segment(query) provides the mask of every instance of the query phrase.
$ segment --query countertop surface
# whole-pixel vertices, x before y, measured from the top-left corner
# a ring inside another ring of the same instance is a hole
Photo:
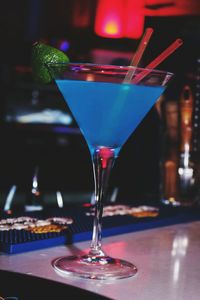
[[[106,253],[111,256],[124,259],[135,264],[139,270],[137,276],[124,279],[120,279],[112,282],[108,282],[99,280],[83,279],[72,277],[62,277],[51,267],[51,262],[54,258],[65,255],[71,255],[78,254],[89,250],[89,241],[82,242],[72,245],[55,247],[18,254],[11,255],[0,253],[0,269],[15,272],[52,280],[99,294],[111,299],[126,300],[132,299],[143,300],[189,300],[199,300],[200,294],[200,221],[193,222],[152,229],[109,237],[103,239],[103,248]]]

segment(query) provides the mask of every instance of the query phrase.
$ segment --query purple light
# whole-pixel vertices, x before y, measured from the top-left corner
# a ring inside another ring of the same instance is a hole
[[[69,49],[70,45],[68,41],[64,40],[62,41],[61,41],[59,45],[59,49],[64,52],[65,52]]]

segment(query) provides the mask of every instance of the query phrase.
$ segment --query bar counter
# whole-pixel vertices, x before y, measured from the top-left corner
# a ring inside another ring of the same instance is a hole
[[[156,300],[160,299],[165,300],[198,300],[200,293],[200,226],[200,221],[196,221],[186,223],[151,229],[108,237],[103,239],[103,248],[109,255],[127,260],[135,264],[139,270],[137,276],[110,282],[96,280],[82,279],[71,277],[63,277],[56,273],[51,265],[51,261],[58,256],[79,254],[83,251],[88,250],[89,245],[88,241],[76,243],[72,245],[55,247],[23,253],[11,255],[0,253],[0,270],[23,274],[30,278],[34,278],[47,279],[56,284],[61,283],[67,286],[77,288],[81,299],[81,291],[87,291],[97,294],[97,298],[103,295],[103,299],[130,300],[134,299],[141,300]],[[60,296],[56,299],[65,299]],[[25,285],[23,289],[29,289]],[[44,299],[39,297],[38,293],[38,299]]]

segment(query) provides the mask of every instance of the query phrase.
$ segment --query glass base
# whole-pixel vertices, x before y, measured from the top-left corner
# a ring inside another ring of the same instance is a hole
[[[112,280],[130,277],[135,275],[137,272],[137,268],[132,264],[126,261],[119,259],[112,258],[107,256],[97,256],[85,255],[83,256],[72,256],[62,257],[55,259],[52,263],[53,267],[59,272],[63,275],[69,275],[76,276],[84,278],[104,280]]]

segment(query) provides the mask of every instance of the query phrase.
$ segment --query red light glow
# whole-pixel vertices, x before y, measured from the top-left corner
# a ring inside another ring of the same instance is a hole
[[[129,38],[138,39],[142,36],[144,28],[144,4],[145,6],[144,0],[129,0],[127,1],[126,2],[126,16],[124,22],[125,28],[125,32],[124,34],[126,38]]]
[[[95,24],[95,33],[100,36],[110,38],[129,38],[138,39],[142,36],[144,29],[144,22],[145,16],[170,16],[193,15],[200,15],[200,0],[132,0],[98,0],[97,4]]]
[[[96,17],[95,24],[95,31],[97,35],[104,37],[118,38],[122,38],[123,36],[123,1],[119,0],[102,0],[98,1]]]
[[[109,23],[109,21],[106,23],[104,28],[105,32],[106,33],[110,35],[114,36],[118,35],[119,31],[117,22],[114,22],[112,19]]]
[[[121,0],[99,0],[98,2],[96,15],[95,26],[95,30],[96,34],[103,37],[112,38],[130,38],[139,39],[143,33],[144,21],[144,0],[125,0],[127,1]]]

